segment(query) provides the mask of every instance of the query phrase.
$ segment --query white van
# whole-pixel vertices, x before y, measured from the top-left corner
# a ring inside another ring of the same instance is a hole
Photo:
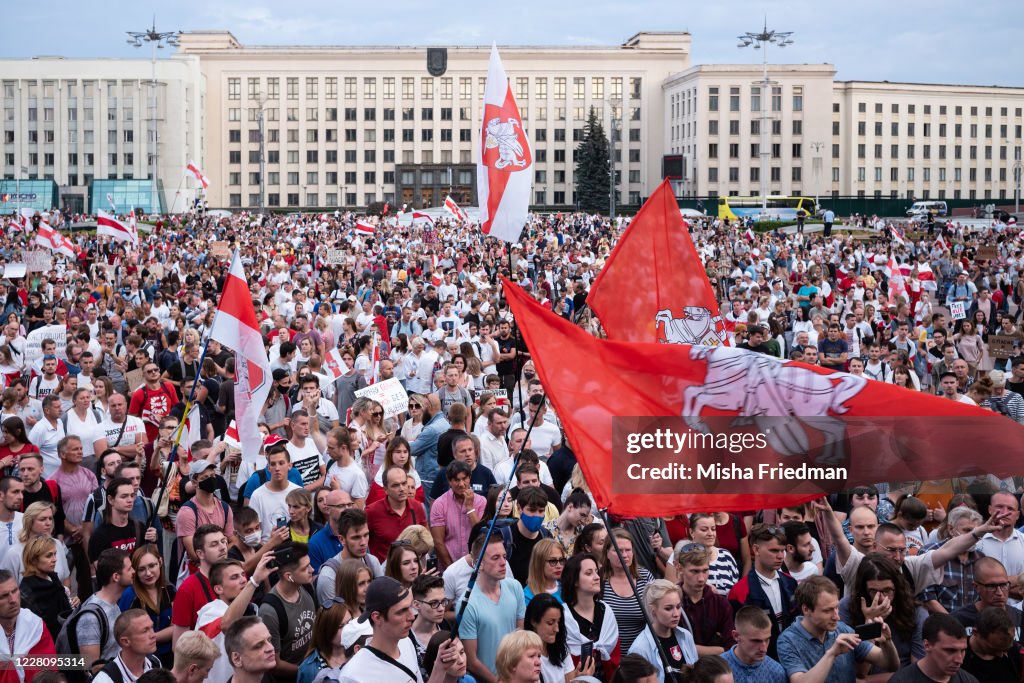
[[[918,201],[913,204],[911,208],[906,211],[906,215],[910,217],[925,217],[930,214],[939,217],[943,217],[947,215],[948,209],[947,205],[945,201]]]

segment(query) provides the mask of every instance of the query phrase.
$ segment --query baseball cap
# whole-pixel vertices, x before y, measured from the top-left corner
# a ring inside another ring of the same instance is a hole
[[[373,632],[371,624],[358,619],[353,619],[343,627],[341,637],[341,646],[347,650],[351,648],[361,636],[372,636]]]
[[[215,464],[208,460],[202,459],[193,462],[190,466],[189,470],[190,474],[193,478],[210,468],[214,468]]]
[[[272,433],[265,437],[263,443],[264,449],[280,444],[287,442],[283,437],[277,434]]]
[[[360,622],[369,622],[371,613],[376,612],[386,614],[391,607],[400,602],[409,594],[409,590],[405,588],[396,579],[384,576],[373,579],[368,586],[365,601],[365,610],[358,620]]]

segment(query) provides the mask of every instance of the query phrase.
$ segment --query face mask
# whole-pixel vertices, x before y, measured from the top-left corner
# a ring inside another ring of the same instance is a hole
[[[525,528],[531,533],[539,531],[543,523],[544,518],[543,516],[535,515],[522,514],[520,520]]]
[[[199,489],[208,493],[213,493],[217,491],[219,487],[217,477],[210,477],[197,483]]]
[[[257,547],[260,545],[261,535],[260,531],[256,531],[251,534],[244,536],[242,540],[243,540],[244,544],[250,547]]]

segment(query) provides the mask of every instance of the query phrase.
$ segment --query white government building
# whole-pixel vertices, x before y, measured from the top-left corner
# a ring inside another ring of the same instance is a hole
[[[112,187],[119,198],[148,196],[155,124],[162,208],[180,211],[197,196],[196,181],[182,176],[188,159],[196,160],[212,183],[205,196],[210,207],[251,208],[361,207],[380,200],[419,207],[439,205],[449,190],[460,204],[475,204],[475,148],[479,143],[481,103],[489,47],[449,47],[441,61],[428,47],[245,46],[226,30],[181,33],[177,54],[157,61],[157,109],[150,110],[150,60],[73,60],[49,57],[0,61],[4,113],[0,195],[39,180],[54,181],[61,205],[102,207]],[[769,88],[762,84],[762,65],[691,65],[691,35],[680,32],[640,32],[617,46],[548,47],[504,46],[499,48],[534,149],[533,202],[539,206],[573,206],[574,152],[591,106],[613,136],[618,203],[635,205],[668,176],[680,197],[759,194],[761,186],[761,124],[768,126],[767,192],[829,196],[1012,199],[1022,140],[1024,88],[852,81],[836,81],[833,65],[768,65]],[[261,192],[261,125],[265,173]]]

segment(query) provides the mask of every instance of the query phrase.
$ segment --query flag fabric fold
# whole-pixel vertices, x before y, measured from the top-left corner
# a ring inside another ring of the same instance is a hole
[[[198,166],[194,161],[190,160],[187,165],[186,170],[186,174],[192,175],[201,185],[204,190],[208,189],[209,182],[206,176],[202,172]]]
[[[484,94],[477,183],[481,226],[483,233],[510,243],[518,241],[528,216],[532,176],[532,154],[527,134],[523,126],[523,121],[496,46],[492,45]]]
[[[115,217],[101,210],[97,210],[97,235],[102,236],[108,236],[117,241],[135,243],[138,237],[133,234],[131,226],[118,221]]]
[[[835,488],[886,481],[948,478],[988,473],[1006,477],[1016,464],[1011,455],[1024,437],[1024,426],[990,411],[943,398],[909,391],[889,384],[728,347],[705,347],[600,340],[541,306],[520,288],[502,277],[503,289],[548,396],[560,418],[598,507],[622,516],[668,516],[703,510],[737,511],[802,503],[822,494],[794,493],[786,489],[774,494],[751,495],[749,482],[739,482],[731,493],[693,493],[698,487],[674,481],[670,493],[644,493],[642,487],[623,492],[625,469],[634,457],[615,453],[613,446],[613,417],[655,416],[710,421],[724,417],[749,426],[766,416],[816,425],[835,421],[850,431],[837,442],[849,444],[846,457],[850,475]],[[785,452],[788,443],[768,434],[766,456],[772,463],[801,458]],[[972,458],[962,458],[965,443],[971,443]],[[873,426],[888,421],[889,430]]]
[[[680,212],[670,183],[666,179],[645,203],[624,233],[591,288],[586,302],[597,314],[609,338],[619,341],[685,343],[715,346],[727,343],[728,337],[714,292]]]
[[[464,210],[460,208],[451,196],[447,195],[444,202],[444,207],[458,219],[464,221],[468,219],[468,216]]]
[[[226,279],[218,308],[211,329],[210,338],[233,350],[235,359],[235,381],[234,390],[236,422],[244,457],[255,458],[262,444],[262,437],[256,424],[271,388],[271,369],[251,297],[248,281],[236,249],[232,259],[229,273]]]
[[[78,252],[77,246],[70,239],[63,235],[56,229],[52,228],[47,222],[41,221],[37,233],[33,241],[38,245],[46,247],[71,259],[76,259]]]
[[[414,211],[412,214],[413,225],[427,225],[433,228],[434,224],[434,221],[428,214],[420,212]]]
[[[375,234],[375,227],[368,223],[361,221],[357,221],[354,228],[355,232],[360,234],[371,235]]]

